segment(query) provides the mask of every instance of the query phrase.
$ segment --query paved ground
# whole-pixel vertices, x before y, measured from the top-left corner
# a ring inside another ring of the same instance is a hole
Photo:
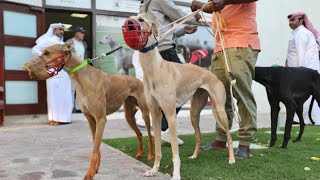
[[[88,161],[92,146],[91,139],[87,123],[82,114],[73,114],[74,120],[72,124],[53,127],[46,124],[46,116],[11,116],[5,117],[4,127],[0,127],[0,179],[13,180],[63,179],[74,180],[82,179],[88,167]],[[149,179],[151,178],[144,178],[142,175],[149,167],[119,151],[107,145],[102,144],[101,149],[102,155],[102,159],[99,173],[95,177],[95,179]],[[135,135],[123,118],[123,112],[119,112],[108,117],[107,127],[105,129],[104,138],[128,137]],[[177,121],[180,134],[191,134],[193,131],[188,115],[188,111],[185,110],[180,112]],[[212,132],[214,129],[214,122],[209,110],[204,110],[202,113],[200,126],[203,132]],[[263,114],[258,114],[258,127],[270,127],[269,115]],[[168,175],[159,174],[157,177],[151,179],[169,179]],[[280,120],[282,125],[284,120]]]

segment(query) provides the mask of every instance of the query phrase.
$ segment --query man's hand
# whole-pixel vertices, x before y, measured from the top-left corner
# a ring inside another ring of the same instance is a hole
[[[191,7],[190,7],[192,11],[193,12],[201,8],[205,3],[197,1],[193,0],[195,1],[192,1]]]
[[[184,32],[187,34],[191,34],[197,31],[197,26],[186,25],[184,28]]]
[[[211,3],[212,1],[213,9],[211,9],[215,12],[219,12],[220,11],[224,8],[227,3],[227,0],[212,0]]]
[[[224,8],[227,3],[227,0],[211,0],[207,1],[212,3],[207,4],[204,8],[203,11],[207,13],[211,13],[220,11]],[[191,8],[191,9],[193,12],[201,8],[202,8],[202,6],[206,3],[204,3],[197,1],[192,1]]]
[[[201,18],[201,16],[198,12],[194,17],[195,17],[196,21],[199,22]]]

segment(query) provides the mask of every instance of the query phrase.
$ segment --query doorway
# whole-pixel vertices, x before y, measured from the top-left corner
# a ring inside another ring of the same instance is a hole
[[[65,25],[64,41],[66,41],[74,36],[74,30],[76,26],[80,26],[84,28],[86,31],[84,39],[86,42],[88,46],[88,57],[92,57],[92,14],[88,12],[70,11],[62,10],[50,9],[46,9],[45,18],[45,22],[46,29],[53,23],[57,23],[59,22]]]

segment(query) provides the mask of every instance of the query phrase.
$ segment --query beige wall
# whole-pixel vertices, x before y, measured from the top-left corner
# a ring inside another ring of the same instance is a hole
[[[293,12],[300,11],[306,12],[310,20],[319,31],[320,29],[320,13],[319,9],[320,5],[320,0],[258,0],[257,15],[258,27],[262,50],[260,54],[258,59],[257,66],[270,66],[274,64],[283,65],[285,61],[287,52],[287,43],[291,36],[291,30],[288,25],[287,15]],[[253,90],[256,98],[258,109],[258,113],[270,113],[270,108],[267,99],[264,87],[259,84],[255,83],[253,85]],[[281,108],[283,112],[286,108]]]

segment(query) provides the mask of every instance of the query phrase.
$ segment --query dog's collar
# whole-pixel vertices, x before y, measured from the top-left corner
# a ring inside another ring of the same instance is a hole
[[[145,53],[149,51],[154,49],[154,48],[158,46],[158,40],[157,42],[150,46],[146,48],[144,48],[138,51],[144,53]]]
[[[91,61],[90,59],[86,59],[85,61],[84,59],[84,62],[72,69],[67,72],[69,75],[73,73],[78,71],[79,70],[83,68],[92,62]]]

